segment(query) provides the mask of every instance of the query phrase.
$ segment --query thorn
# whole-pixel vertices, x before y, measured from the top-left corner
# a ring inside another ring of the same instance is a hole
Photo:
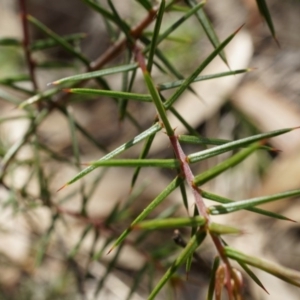
[[[145,58],[141,51],[141,49],[137,46],[134,47],[135,60],[138,64],[144,74],[147,74],[148,73],[145,61]]]
[[[253,67],[251,68],[247,68],[247,72],[251,72],[258,69],[257,67]]]
[[[128,195],[131,195],[133,191],[133,187],[132,184],[129,190]]]
[[[114,244],[106,254],[108,255],[115,249],[115,245]]]
[[[59,188],[57,191],[58,192],[65,188],[65,187],[69,185],[67,182],[66,184]]]
[[[243,27],[244,27],[245,23],[241,25],[234,33],[235,36]]]
[[[282,150],[274,148],[271,148],[268,150],[274,152],[279,153],[284,152]]]
[[[281,46],[276,36],[274,34],[273,38],[275,41],[279,49],[280,47],[281,49]]]
[[[62,89],[63,92],[68,93],[72,93],[72,90],[70,89]]]
[[[286,216],[286,220],[289,221],[290,221],[294,223],[299,223],[295,220],[291,219],[287,217]]]
[[[56,81],[48,83],[47,82],[46,86],[58,85],[58,82]]]

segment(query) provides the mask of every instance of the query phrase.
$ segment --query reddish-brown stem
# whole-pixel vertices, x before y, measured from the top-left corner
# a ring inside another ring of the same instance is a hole
[[[208,215],[206,206],[201,195],[197,187],[194,183],[194,176],[188,163],[188,159],[184,152],[183,151],[177,136],[169,136],[169,138],[175,153],[175,155],[180,162],[182,175],[185,178],[188,185],[191,188],[199,214],[205,218],[209,224],[209,215]]]
[[[170,141],[174,150],[175,155],[180,162],[182,175],[185,178],[188,185],[191,188],[194,198],[199,214],[207,219],[206,227],[208,227],[210,223],[210,217],[207,211],[207,208],[205,204],[201,195],[201,191],[199,189],[194,183],[194,176],[192,172],[188,162],[188,158],[185,154],[178,140],[178,136],[169,136]],[[231,300],[233,296],[233,291],[231,279],[232,278],[231,274],[232,270],[230,263],[228,259],[224,253],[224,249],[223,244],[219,236],[212,233],[210,233],[213,242],[225,266],[225,283],[227,290],[229,298]]]
[[[32,59],[30,50],[29,45],[30,43],[29,30],[27,18],[27,11],[26,0],[19,0],[21,20],[22,24],[23,36],[23,47],[25,55],[25,58],[27,63],[31,81],[33,86],[33,90],[36,92],[38,91],[38,87],[35,74],[35,64],[33,60]]]
[[[108,62],[114,58],[126,47],[127,40],[126,37],[115,44],[110,48],[102,55],[97,59],[93,62],[90,65],[91,70],[95,70],[99,69],[103,66]],[[149,11],[148,10],[148,14],[145,19],[144,19],[136,26],[132,29],[130,33],[133,38],[136,39],[142,34],[143,30],[151,24],[155,17],[157,12],[157,8],[154,8]]]

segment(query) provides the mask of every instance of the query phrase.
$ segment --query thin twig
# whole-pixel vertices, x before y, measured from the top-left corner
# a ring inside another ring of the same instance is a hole
[[[35,74],[35,64],[32,58],[30,49],[29,47],[30,43],[29,30],[27,18],[27,11],[26,0],[19,0],[20,10],[23,34],[23,47],[28,68],[30,76],[30,77],[33,87],[34,92],[38,92],[38,87]]]

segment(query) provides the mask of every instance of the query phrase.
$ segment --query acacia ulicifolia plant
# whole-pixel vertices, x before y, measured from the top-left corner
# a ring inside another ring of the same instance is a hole
[[[207,294],[207,300],[222,298],[222,291],[226,289],[228,298],[232,300],[243,299],[243,274],[231,265],[231,260],[237,261],[241,267],[261,288],[266,289],[248,266],[254,266],[297,286],[300,286],[300,273],[255,257],[250,256],[228,246],[224,239],[224,235],[242,233],[240,229],[215,223],[212,216],[243,210],[282,220],[289,218],[255,207],[261,204],[281,199],[300,195],[300,189],[283,193],[240,201],[235,201],[209,192],[202,189],[203,184],[240,163],[257,150],[272,151],[271,147],[266,145],[267,139],[294,130],[290,128],[255,135],[237,140],[231,141],[201,137],[195,128],[175,109],[174,104],[187,90],[196,93],[191,86],[193,82],[244,73],[250,69],[237,70],[202,76],[201,73],[217,55],[228,65],[224,49],[237,34],[239,29],[222,42],[220,42],[205,11],[206,1],[187,0],[180,4],[173,0],[167,1],[163,0],[154,6],[149,0],[136,0],[147,12],[145,18],[136,26],[129,25],[119,14],[112,1],[107,1],[107,8],[97,1],[83,0],[85,4],[100,14],[109,25],[124,35],[94,61],[89,61],[82,52],[71,44],[73,40],[81,39],[82,35],[60,36],[32,16],[27,16],[25,0],[20,0],[24,38],[23,47],[30,76],[24,80],[32,83],[32,90],[22,89],[28,100],[13,102],[8,96],[6,101],[11,101],[26,112],[31,123],[23,137],[4,152],[1,163],[1,183],[6,189],[16,191],[16,195],[36,200],[26,185],[20,190],[6,184],[5,179],[9,170],[18,165],[14,159],[24,144],[33,148],[35,154],[33,163],[39,172],[33,174],[40,186],[40,199],[54,211],[52,221],[44,237],[41,249],[37,254],[39,263],[43,261],[50,235],[54,233],[56,222],[66,214],[83,221],[86,226],[79,241],[65,258],[76,263],[76,256],[84,239],[89,231],[94,230],[94,243],[90,252],[90,259],[99,260],[104,251],[109,247],[109,255],[115,255],[107,269],[107,273],[97,283],[96,294],[101,290],[108,275],[117,264],[118,255],[122,252],[122,245],[128,243],[138,248],[139,242],[144,238],[143,234],[133,241],[126,239],[133,230],[142,230],[146,236],[150,230],[189,227],[191,237],[187,243],[177,243],[184,248],[178,255],[178,249],[172,249],[172,256],[177,255],[173,263],[165,262],[165,273],[154,287],[150,285],[148,299],[154,299],[167,282],[172,280],[181,265],[186,264],[186,272],[188,273],[199,246],[209,237],[216,250],[216,258],[211,269],[211,278]],[[136,217],[132,215],[130,209],[134,197],[128,197],[123,205],[117,204],[104,220],[95,220],[88,215],[86,206],[101,178],[97,177],[90,192],[85,192],[84,182],[78,192],[83,200],[80,212],[68,210],[55,201],[56,194],[50,192],[47,182],[51,179],[45,177],[43,163],[40,156],[40,151],[46,151],[49,159],[70,164],[77,169],[82,166],[80,158],[78,141],[76,137],[77,132],[81,133],[88,141],[107,154],[91,163],[58,190],[65,188],[101,167],[135,167],[131,188],[133,192],[141,168],[151,167],[175,169],[177,173],[174,179]],[[139,134],[110,152],[84,128],[75,119],[69,107],[73,94],[79,95],[85,101],[89,96],[98,97],[106,96],[117,100],[120,119],[129,118],[136,126],[139,122],[134,119],[127,107],[127,101],[139,101],[155,107],[157,114],[151,126],[145,130],[141,130],[138,125]],[[214,49],[188,77],[184,78],[163,52],[158,48],[159,44],[168,39],[170,34],[192,16],[196,17],[201,27],[212,44]],[[50,82],[51,88],[43,92],[38,92],[36,73],[37,66],[32,57],[35,49],[44,49],[57,45],[66,51],[85,66],[86,72]],[[43,144],[36,132],[42,121],[55,110],[61,112],[68,121],[71,133],[74,162],[53,151]],[[194,216],[172,217],[174,208],[158,218],[144,220],[175,190],[180,189],[184,206],[187,208],[187,197],[185,185],[190,189],[196,209]],[[156,134],[161,130],[165,131],[175,157],[165,159],[147,158]],[[193,174],[190,165],[232,150],[240,151],[215,166],[199,174]],[[140,270],[128,296],[132,295],[139,282],[149,268],[154,268],[157,260],[166,260],[170,255],[170,251],[159,257],[150,251],[146,256],[150,258]],[[152,72],[153,64],[161,71],[173,75],[178,80],[157,85]],[[114,159],[117,155],[121,154],[135,145],[143,142],[144,146],[138,158],[126,159]],[[105,75],[122,74],[123,82],[123,91],[111,90]],[[268,24],[272,35],[276,39],[273,23],[265,1],[257,1],[258,8]],[[142,71],[144,82],[149,91],[141,94],[132,92],[138,68]],[[167,111],[173,114],[186,128],[189,135],[178,135],[169,120]],[[181,12],[182,16],[175,22],[167,25],[167,29],[162,32],[161,27],[165,13],[174,11]],[[203,145],[215,145],[215,147],[187,155],[182,147],[183,143]],[[47,39],[36,42],[30,42],[28,32],[29,23],[45,34]],[[130,216],[131,224],[119,236],[112,226],[123,219],[124,214]],[[104,66],[126,50],[128,54],[123,64],[104,69]],[[95,248],[101,232],[109,232],[105,245],[100,249]],[[0,83],[19,90],[16,84],[18,79],[8,78]],[[94,79],[99,88],[82,88],[90,79]],[[175,89],[175,93],[165,99],[161,91]],[[212,200],[221,204],[208,207],[203,198]],[[154,22],[154,28],[149,36],[144,30]],[[12,45],[12,40],[2,40],[2,45]],[[82,291],[82,281],[77,288]]]

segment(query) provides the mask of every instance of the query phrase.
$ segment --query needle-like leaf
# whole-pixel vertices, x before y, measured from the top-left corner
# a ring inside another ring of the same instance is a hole
[[[38,51],[50,48],[59,45],[58,42],[51,38],[46,39],[38,40],[37,40],[30,45],[30,50],[33,51]],[[83,33],[75,33],[77,34],[73,34],[62,36],[62,38],[68,43],[77,41],[85,38],[87,34]]]
[[[251,71],[253,69],[239,69],[241,70],[236,70],[219,73],[208,75],[204,75],[198,76],[192,81],[195,82],[209,80],[213,79],[218,78],[235,75],[246,73]],[[158,85],[157,87],[159,91],[162,91],[172,89],[181,86],[185,80],[186,79],[181,79],[183,80],[178,80],[176,81],[159,84]]]
[[[200,65],[181,85],[170,98],[169,98],[165,104],[166,108],[167,108],[171,107],[176,100],[180,97],[187,88],[196,78],[205,68],[221,51],[225,48],[238,32],[241,28],[239,28],[215,49]]]
[[[137,58],[138,62],[142,70],[145,82],[151,95],[159,116],[161,119],[167,132],[168,136],[172,136],[174,135],[174,131],[169,122],[163,103],[155,85],[151,77],[144,64],[144,59],[141,53],[137,56]]]
[[[217,176],[228,169],[236,165],[245,159],[255,151],[260,148],[261,143],[256,143],[251,146],[247,148],[242,150],[228,159],[213,167],[199,175],[195,176],[194,183],[196,185],[201,185],[208,181]]]
[[[261,134],[255,135],[238,140],[229,142],[219,146],[209,149],[194,153],[188,156],[189,162],[190,163],[194,163],[208,158],[215,155],[218,155],[225,152],[243,147],[257,141],[262,140],[283,134],[291,131],[295,129],[296,128],[286,128],[288,129],[283,129]],[[197,138],[193,138],[194,140]],[[201,137],[199,140],[201,141]]]
[[[97,167],[150,167],[169,168],[177,168],[181,165],[177,159],[111,159],[109,160],[97,161],[88,163],[89,165]]]
[[[209,208],[209,210],[210,214],[214,215],[221,214],[225,214],[233,212],[240,210],[254,207],[258,205],[283,199],[284,198],[294,197],[300,195],[300,189],[296,190],[294,190],[276,194],[268,196],[259,197],[246,200],[238,201],[235,202],[222,205],[213,206]]]
[[[55,81],[49,84],[55,85],[59,85],[65,83],[77,81],[87,80],[89,79],[96,78],[113,74],[136,70],[138,66],[137,64],[128,64],[130,65],[125,65],[114,67],[86,73],[84,73],[63,78]]]
[[[206,221],[204,217],[196,216],[197,217],[185,218],[174,218],[160,219],[156,219],[144,221],[138,223],[131,228],[136,229],[144,229],[148,230],[163,229],[174,228],[185,227],[189,226],[190,227],[195,227],[199,226],[204,225]]]
[[[182,264],[184,263],[189,256],[193,254],[193,253],[203,241],[206,237],[206,233],[204,232],[198,231],[190,240],[187,245],[184,249],[175,260],[171,266],[163,276],[158,283],[154,288],[148,298],[148,300],[150,300],[154,299],[161,289],[165,284]]]
[[[18,108],[23,109],[29,105],[36,103],[42,100],[50,97],[56,94],[59,90],[60,89],[54,88],[41,93],[39,93],[31,97],[24,101],[20,104],[19,104]]]
[[[139,94],[127,92],[122,92],[107,90],[94,89],[78,88],[73,88],[69,89],[64,89],[64,92],[68,93],[84,95],[95,96],[105,96],[115,98],[133,100],[143,102],[152,102],[152,98],[151,95],[145,94]],[[87,98],[84,98],[83,101],[87,100]]]
[[[269,261],[259,258],[247,255],[239,251],[229,247],[224,247],[224,251],[227,257],[249,265],[253,266],[273,275],[293,285],[300,287],[300,272],[290,269],[284,267]]]
[[[159,131],[163,128],[162,127],[158,122],[151,127],[140,134],[133,139],[117,148],[113,151],[107,154],[98,161],[103,161],[108,160],[125,151],[125,150],[130,148],[143,140],[154,133]],[[88,174],[97,168],[98,167],[93,165],[88,167],[83,170],[58,190],[60,190],[66,186],[67,186],[75,182]]]
[[[152,7],[151,3],[147,0],[134,0],[137,2],[141,4],[145,9],[149,11],[150,9],[151,11]]]
[[[226,225],[215,223],[213,222],[209,224],[208,228],[210,232],[217,234],[241,234],[242,232],[242,230]]]
[[[279,45],[279,43],[276,37],[276,35],[273,23],[270,12],[269,11],[267,4],[265,0],[256,0],[257,5],[261,14],[264,18],[265,19],[273,37],[277,44]]]
[[[291,221],[295,222],[289,218],[286,217],[276,213],[269,211],[253,207],[254,208],[247,208],[246,210],[253,212],[270,217],[282,220]],[[225,203],[223,204],[230,203],[235,202],[235,201],[224,197],[201,190],[201,195],[205,198],[221,203]]]
[[[151,73],[155,51],[157,45],[157,41],[159,34],[160,29],[165,8],[165,0],[162,0],[160,4],[160,7],[157,14],[157,17],[154,29],[152,38],[149,52],[148,57],[147,69],[150,74],[152,74]]]
[[[27,19],[39,29],[54,40],[64,49],[71,54],[76,57],[86,65],[89,66],[89,62],[87,58],[79,52],[70,44],[63,38],[59,35],[54,32],[49,28],[32,16],[28,14]]]
[[[221,259],[217,256],[214,261],[211,274],[210,276],[210,280],[208,292],[206,299],[207,300],[213,300],[213,298],[215,287],[215,282],[216,272],[219,266],[220,260]]]
[[[176,177],[156,198],[149,204],[135,220],[131,223],[130,227],[125,230],[118,238],[109,252],[110,252],[122,242],[132,230],[133,227],[147,217],[147,215],[151,212],[175,190],[184,180],[180,177]]]
[[[197,10],[196,16],[205,32],[212,45],[216,48],[220,45],[219,39],[215,31],[213,26],[210,21],[204,10],[199,10],[198,12]],[[225,53],[224,51],[220,51],[220,53],[219,55],[226,65],[228,65],[228,64]],[[184,0],[190,5],[188,6],[193,7],[197,5],[197,2],[194,0]]]

